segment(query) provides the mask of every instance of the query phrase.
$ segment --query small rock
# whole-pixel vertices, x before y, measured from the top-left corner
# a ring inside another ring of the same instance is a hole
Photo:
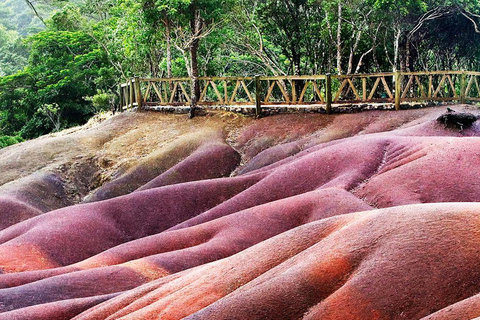
[[[436,121],[443,123],[447,127],[451,128],[458,129],[462,131],[466,128],[470,127],[473,123],[477,121],[477,116],[470,113],[458,112],[447,112],[438,117]]]

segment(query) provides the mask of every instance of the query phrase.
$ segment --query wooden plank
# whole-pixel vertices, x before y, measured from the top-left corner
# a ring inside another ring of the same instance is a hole
[[[146,91],[143,99],[145,103],[146,101],[147,103],[147,97],[149,96],[151,88],[151,82],[148,82],[147,90]]]
[[[343,90],[345,86],[348,82],[346,79],[341,83],[341,85],[338,91],[337,91],[335,96],[333,100],[334,102],[338,101]]]
[[[260,80],[263,81],[284,80],[286,81],[297,80],[321,80],[326,78],[326,76],[324,75],[306,75],[304,76],[278,76],[264,77],[260,77]]]
[[[236,80],[236,84],[233,93],[232,91],[232,95],[230,99],[230,104],[233,104],[235,98],[240,84],[240,80]]]
[[[433,83],[433,79],[431,75],[429,77],[428,97],[429,98],[433,97],[432,96]]]
[[[453,93],[455,98],[458,98],[458,93],[457,95],[456,89],[453,83],[452,79],[450,75],[447,75],[447,78],[449,82]]]
[[[173,100],[175,96],[176,91],[178,86],[178,82],[175,81],[174,84],[174,86],[171,92],[170,98],[169,101],[171,103],[173,103]]]
[[[332,78],[335,79],[357,78],[367,78],[386,77],[392,76],[396,75],[392,72],[385,72],[383,73],[374,73],[358,74],[338,75],[332,75]]]
[[[311,82],[310,80],[306,80],[304,85],[298,100],[299,103],[303,102],[304,96],[308,87],[308,86]]]
[[[477,77],[475,77],[475,82],[477,90],[477,94],[480,94],[480,89]]]
[[[470,78],[468,83],[467,86],[465,94],[466,97],[469,97],[469,95],[473,82],[475,76],[473,74]]]
[[[183,82],[179,82],[180,87],[185,96],[188,103],[192,102],[191,101],[189,95],[185,89],[182,83]]]
[[[291,104],[284,102],[286,101],[278,102],[273,102],[271,101],[267,103],[264,103],[262,100],[262,106],[292,106],[293,109],[294,108],[301,108],[301,106],[314,106],[325,107],[325,104],[324,104],[317,102],[305,102],[300,106],[293,106]]]
[[[273,91],[273,89],[275,85],[275,81],[272,81],[271,85],[270,85],[266,96],[264,102],[268,102],[269,99]]]
[[[413,83],[414,77],[414,75],[411,75],[407,84],[401,96],[401,98],[406,98],[408,91]]]
[[[331,114],[332,110],[332,79],[330,74],[327,74],[326,82],[326,86],[325,90],[326,94],[326,112],[327,114]]]
[[[402,85],[403,77],[400,72],[396,72],[394,80],[395,82],[395,110],[400,110],[401,102],[401,89]],[[382,76],[382,80],[384,84],[385,87],[386,83],[386,82],[384,78]],[[388,86],[384,88],[388,91],[387,92],[389,91]]]
[[[349,77],[347,80],[357,100],[360,100],[360,98],[357,91],[354,86],[352,81]]]
[[[228,103],[229,99],[228,94],[228,84],[226,80],[223,81],[224,89],[224,99],[225,103]]]
[[[362,80],[362,100],[367,100],[367,78],[363,77]]]
[[[164,100],[156,85],[153,82],[152,85],[154,89],[154,90],[159,98],[161,103],[164,103]]]
[[[172,89],[171,82],[170,80],[168,83],[168,87],[166,82],[163,82],[164,88],[164,100],[166,101],[170,100],[168,98],[168,93],[167,89],[170,90]]]
[[[419,87],[421,92],[421,96],[422,98],[426,98],[426,96],[425,92],[424,87],[421,83],[418,75],[415,75],[415,79]]]
[[[431,99],[434,101],[442,101],[440,102],[449,101],[455,101],[458,99],[451,97],[439,97]]]
[[[137,105],[137,111],[142,111],[142,96],[140,82],[139,78],[135,78],[134,82],[135,96],[136,101]]]
[[[244,81],[242,80],[240,81],[245,91],[248,96],[251,103],[254,103],[254,101]]]
[[[261,77],[257,76],[255,78],[255,98],[256,116],[259,117],[260,117],[262,113],[261,108],[261,97],[260,93],[261,89],[260,78]]]
[[[278,86],[279,87],[282,94],[285,99],[286,102],[289,103],[289,98],[285,90],[278,80],[276,82]]]
[[[440,82],[437,88],[434,93],[433,98],[437,98],[438,94],[442,88],[446,79],[446,76],[445,73],[442,77]]]
[[[130,97],[129,102],[129,107],[132,108],[133,108],[134,100],[134,94],[133,83],[134,82],[130,81],[129,90],[129,94],[130,92],[129,97]]]
[[[188,77],[180,77],[176,78],[138,78],[142,81],[162,82],[170,81],[168,82],[175,81],[189,81],[192,79]]]
[[[402,101],[407,102],[422,102],[426,100],[425,98],[416,97],[410,98],[406,97],[408,98],[403,98]]]
[[[325,100],[320,91],[318,87],[316,82],[312,82],[313,84],[314,89],[317,94],[317,95],[320,99],[321,104],[322,103],[325,103]]]
[[[381,76],[383,77],[380,78],[384,86],[384,88],[390,98],[392,99],[394,98],[386,81],[385,77]]]
[[[199,80],[204,81],[244,81],[252,80],[255,78],[251,77],[198,77]]]
[[[208,87],[210,83],[210,81],[206,81],[206,83],[203,90],[202,91],[199,99],[199,103],[201,101],[204,101]]]
[[[373,97],[380,82],[380,78],[378,77],[375,82],[371,92],[370,93],[368,97],[368,100],[371,100]]]
[[[292,85],[292,99],[291,103],[294,104],[295,104],[296,100],[296,93],[295,80],[292,80],[291,87]]]
[[[215,81],[210,81],[211,84],[218,98],[220,103],[223,104],[223,99],[215,83],[213,82]]]
[[[448,74],[453,75],[457,75],[462,73],[462,71],[421,71],[419,72],[402,72],[402,74],[407,76],[416,75],[420,76],[439,75],[443,75]]]

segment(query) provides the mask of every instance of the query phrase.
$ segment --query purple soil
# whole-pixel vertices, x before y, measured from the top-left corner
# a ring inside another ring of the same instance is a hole
[[[222,134],[218,132],[213,136],[210,134],[203,138],[200,135],[194,142],[185,141],[178,143],[177,147],[172,150],[167,154],[163,152],[156,154],[152,154],[119,177],[103,185],[85,200],[85,202],[94,202],[109,199],[130,193],[138,189],[144,190],[152,187],[161,186],[195,180],[221,177],[229,174],[238,164],[240,160],[237,152],[232,148],[223,142]],[[205,159],[211,155],[211,160],[216,162],[216,166]],[[195,163],[198,159],[199,163]]]
[[[217,178],[228,176],[240,163],[240,155],[231,147],[226,144],[220,143],[215,144],[208,144],[201,147],[181,162],[136,190],[140,191],[158,187],[192,181]]]
[[[142,287],[108,301],[80,315],[75,319],[114,319],[125,316],[131,319],[182,319],[287,319],[418,319],[474,294],[480,290],[480,271],[476,267],[480,254],[480,246],[477,238],[480,234],[478,223],[471,220],[480,218],[480,204],[435,204],[401,207],[344,215],[311,223],[274,237],[233,256],[192,270],[178,277],[160,279],[147,285],[148,291]]]
[[[243,243],[251,245],[286,230],[305,223],[335,215],[362,210],[372,209],[360,200],[340,189],[323,189],[255,207],[226,216],[220,219],[187,229],[161,233],[131,241],[107,250],[82,262],[75,264],[70,268],[82,269],[122,263],[161,253],[168,253],[170,257],[172,251],[189,249],[191,252],[204,250],[200,245],[207,244],[207,247],[231,242],[232,246],[224,245],[224,249],[236,252],[242,247],[246,247]],[[20,284],[16,282],[8,284],[5,279],[15,279],[19,276],[32,275],[36,273],[23,272],[6,275],[1,279],[3,286],[11,286]],[[170,263],[169,272],[175,272],[187,262],[182,253],[180,264]],[[47,274],[58,273],[61,268],[39,271],[36,274]],[[187,266],[195,265],[197,259],[193,253],[187,257],[193,260]],[[160,267],[166,268],[165,264],[176,260],[169,258]],[[245,221],[250,219],[255,222],[250,225]],[[248,239],[243,239],[244,233],[249,233]],[[241,232],[238,237],[233,237],[237,232]],[[212,259],[207,254],[203,259]],[[189,234],[197,235],[191,238]],[[233,238],[229,240],[226,234]]]
[[[460,301],[454,304],[444,308],[426,317],[422,318],[422,320],[447,320],[470,319],[478,319],[480,316],[480,294],[478,294],[473,296],[466,299]]]
[[[31,206],[10,196],[0,196],[0,231],[19,222],[44,213],[38,209]]]
[[[138,192],[115,199],[63,208],[28,220],[17,224],[0,232],[0,269],[4,272],[13,272],[42,269],[63,266],[77,262],[122,243],[161,232],[185,220],[201,213],[235,195],[259,180],[262,175],[250,176],[227,179],[208,180],[175,185]]]
[[[202,225],[176,231],[162,233],[126,243],[110,249],[84,261],[63,269],[58,268],[51,270],[17,273],[0,278],[3,287],[17,285],[9,289],[0,290],[0,299],[7,310],[19,308],[34,304],[47,303],[58,299],[58,292],[63,299],[71,299],[99,295],[132,289],[141,284],[159,277],[178,272],[232,255],[269,238],[303,224],[341,214],[372,209],[370,207],[343,190],[327,189],[304,194],[293,198],[270,203],[233,214]],[[22,301],[21,296],[32,296],[42,300]],[[21,282],[41,280],[18,286]],[[53,276],[63,271],[67,274]]]
[[[56,209],[67,206],[72,205],[66,194],[64,184],[58,176],[52,173],[43,174],[37,173],[11,183],[1,186],[0,191],[0,230],[7,228],[25,220]]]
[[[105,295],[102,296],[65,300],[58,302],[47,304],[41,304],[15,310],[8,312],[0,313],[0,320],[13,320],[11,319],[20,320],[24,319],[47,320],[69,320],[76,316],[84,310],[110,299],[117,295]]]
[[[0,196],[8,196],[19,200],[43,212],[47,212],[73,204],[67,198],[64,183],[58,175],[51,173],[36,173],[26,177],[4,185],[0,187]]]

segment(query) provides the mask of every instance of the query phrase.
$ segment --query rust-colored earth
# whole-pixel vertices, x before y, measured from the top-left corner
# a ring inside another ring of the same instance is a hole
[[[189,121],[186,116],[155,113],[127,113],[92,121],[87,125],[0,150],[0,319],[401,319],[470,319],[480,315],[480,122],[459,132],[436,121],[446,107],[399,111],[378,111],[340,115],[302,114],[276,115],[258,120],[229,113],[213,112]],[[455,111],[479,114],[473,107],[454,106]]]

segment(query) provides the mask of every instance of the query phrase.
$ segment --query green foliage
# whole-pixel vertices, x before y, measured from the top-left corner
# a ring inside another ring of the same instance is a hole
[[[81,31],[50,31],[46,30],[30,37],[28,41],[31,46],[28,66],[22,71],[14,75],[0,79],[0,109],[4,112],[7,124],[3,129],[4,133],[9,134],[20,132],[24,138],[31,138],[53,130],[59,130],[65,127],[82,124],[92,116],[96,110],[92,103],[83,97],[92,96],[100,89],[108,90],[108,84],[116,82],[111,77],[111,71],[105,55],[98,47],[90,36]]]
[[[85,100],[91,102],[93,107],[94,107],[96,112],[106,111],[114,109],[116,101],[116,96],[113,94],[105,92],[99,90],[96,92],[98,93],[93,96],[89,97],[85,97]]]
[[[32,14],[31,10],[24,0],[3,0],[0,4],[0,24],[4,26],[7,29],[16,31],[21,37],[37,33],[45,28],[41,22],[36,16]],[[39,7],[39,11],[47,16],[53,7],[47,5],[41,4]]]
[[[46,28],[23,0],[4,0],[0,5],[0,136],[32,138],[49,132],[84,123],[95,113],[112,109],[118,101],[117,84],[133,76],[158,77],[191,75],[194,68],[203,76],[233,76],[307,74],[385,71],[395,69],[477,69],[480,56],[480,3],[475,0],[325,0],[115,0],[40,0],[33,2],[46,23]],[[192,52],[198,53],[197,65],[192,58]],[[195,25],[201,27],[195,35]]]
[[[4,26],[0,24],[0,76],[10,75],[20,70],[27,64],[27,60],[28,54],[26,47],[23,43],[17,31],[13,30],[9,30]]]
[[[7,147],[14,144],[19,143],[25,141],[19,136],[0,136],[0,149],[3,148]]]

